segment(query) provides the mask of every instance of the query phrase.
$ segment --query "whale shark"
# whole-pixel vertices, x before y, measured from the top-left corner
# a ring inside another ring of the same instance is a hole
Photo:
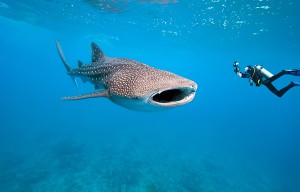
[[[168,71],[157,69],[132,59],[125,58],[109,57],[105,55],[98,45],[92,42],[91,44],[92,52],[92,62],[85,64],[79,60],[77,68],[71,68],[68,64],[61,47],[60,43],[56,40],[56,45],[61,59],[67,71],[67,74],[70,75],[77,87],[76,78],[81,78],[83,82],[88,82],[94,85],[96,91],[91,93],[61,98],[64,100],[77,100],[104,97],[119,105],[131,110],[142,111],[157,111],[187,104],[193,100],[197,89],[197,84],[193,81],[175,74]]]

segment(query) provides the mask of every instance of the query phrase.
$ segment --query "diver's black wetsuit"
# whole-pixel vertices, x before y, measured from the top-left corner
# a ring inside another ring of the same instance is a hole
[[[253,82],[257,85],[255,86],[260,86],[261,84],[265,85],[268,89],[278,97],[282,97],[287,91],[295,86],[300,86],[300,83],[296,82],[292,82],[285,87],[279,90],[276,87],[275,89],[274,85],[271,83],[282,76],[287,74],[296,76],[300,76],[300,69],[288,70],[283,70],[277,74],[270,77],[268,77],[259,70],[257,70],[258,68],[257,66],[252,67],[250,66],[246,67],[248,68],[246,72],[244,73],[240,72],[237,61],[233,63],[235,68],[234,72],[239,76],[242,78],[249,78],[250,84],[252,87],[253,83]],[[262,70],[262,66],[260,66]]]

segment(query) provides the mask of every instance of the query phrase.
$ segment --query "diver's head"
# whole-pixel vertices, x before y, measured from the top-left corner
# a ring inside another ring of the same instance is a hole
[[[253,70],[253,67],[249,65],[245,68],[245,73],[247,74],[251,74]]]

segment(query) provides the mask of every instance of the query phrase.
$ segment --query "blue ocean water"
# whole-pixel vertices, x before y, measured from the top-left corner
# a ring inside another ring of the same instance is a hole
[[[57,1],[53,0],[0,0],[0,51],[1,65],[0,86],[1,92],[0,107],[0,192],[54,192],[58,191],[83,192],[273,192],[300,192],[300,144],[299,109],[300,87],[293,88],[280,99],[264,87],[251,87],[246,79],[240,79],[233,72],[232,61],[239,61],[241,66],[260,64],[275,74],[283,69],[300,68],[300,39],[299,2],[295,0],[279,1],[268,0],[238,1],[214,0],[193,0],[189,1],[173,0],[124,0],[120,1],[92,0]],[[104,98],[70,102],[62,101],[60,97],[93,91],[91,84],[79,82],[79,92],[67,74],[55,47],[55,40],[59,40],[69,64],[76,67],[78,58],[87,64],[91,58],[90,42],[96,42],[108,56],[132,58],[157,68],[168,70],[193,80],[199,85],[195,99],[187,105],[161,112],[136,112],[118,106]],[[299,77],[284,76],[275,83],[279,88],[293,81],[300,81]]]

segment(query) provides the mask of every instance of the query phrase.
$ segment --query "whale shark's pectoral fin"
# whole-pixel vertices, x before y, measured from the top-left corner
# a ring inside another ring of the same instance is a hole
[[[76,100],[87,99],[92,98],[103,97],[107,97],[108,99],[109,95],[108,90],[103,90],[101,91],[96,92],[80,95],[76,96],[64,97],[61,99],[65,100]]]

